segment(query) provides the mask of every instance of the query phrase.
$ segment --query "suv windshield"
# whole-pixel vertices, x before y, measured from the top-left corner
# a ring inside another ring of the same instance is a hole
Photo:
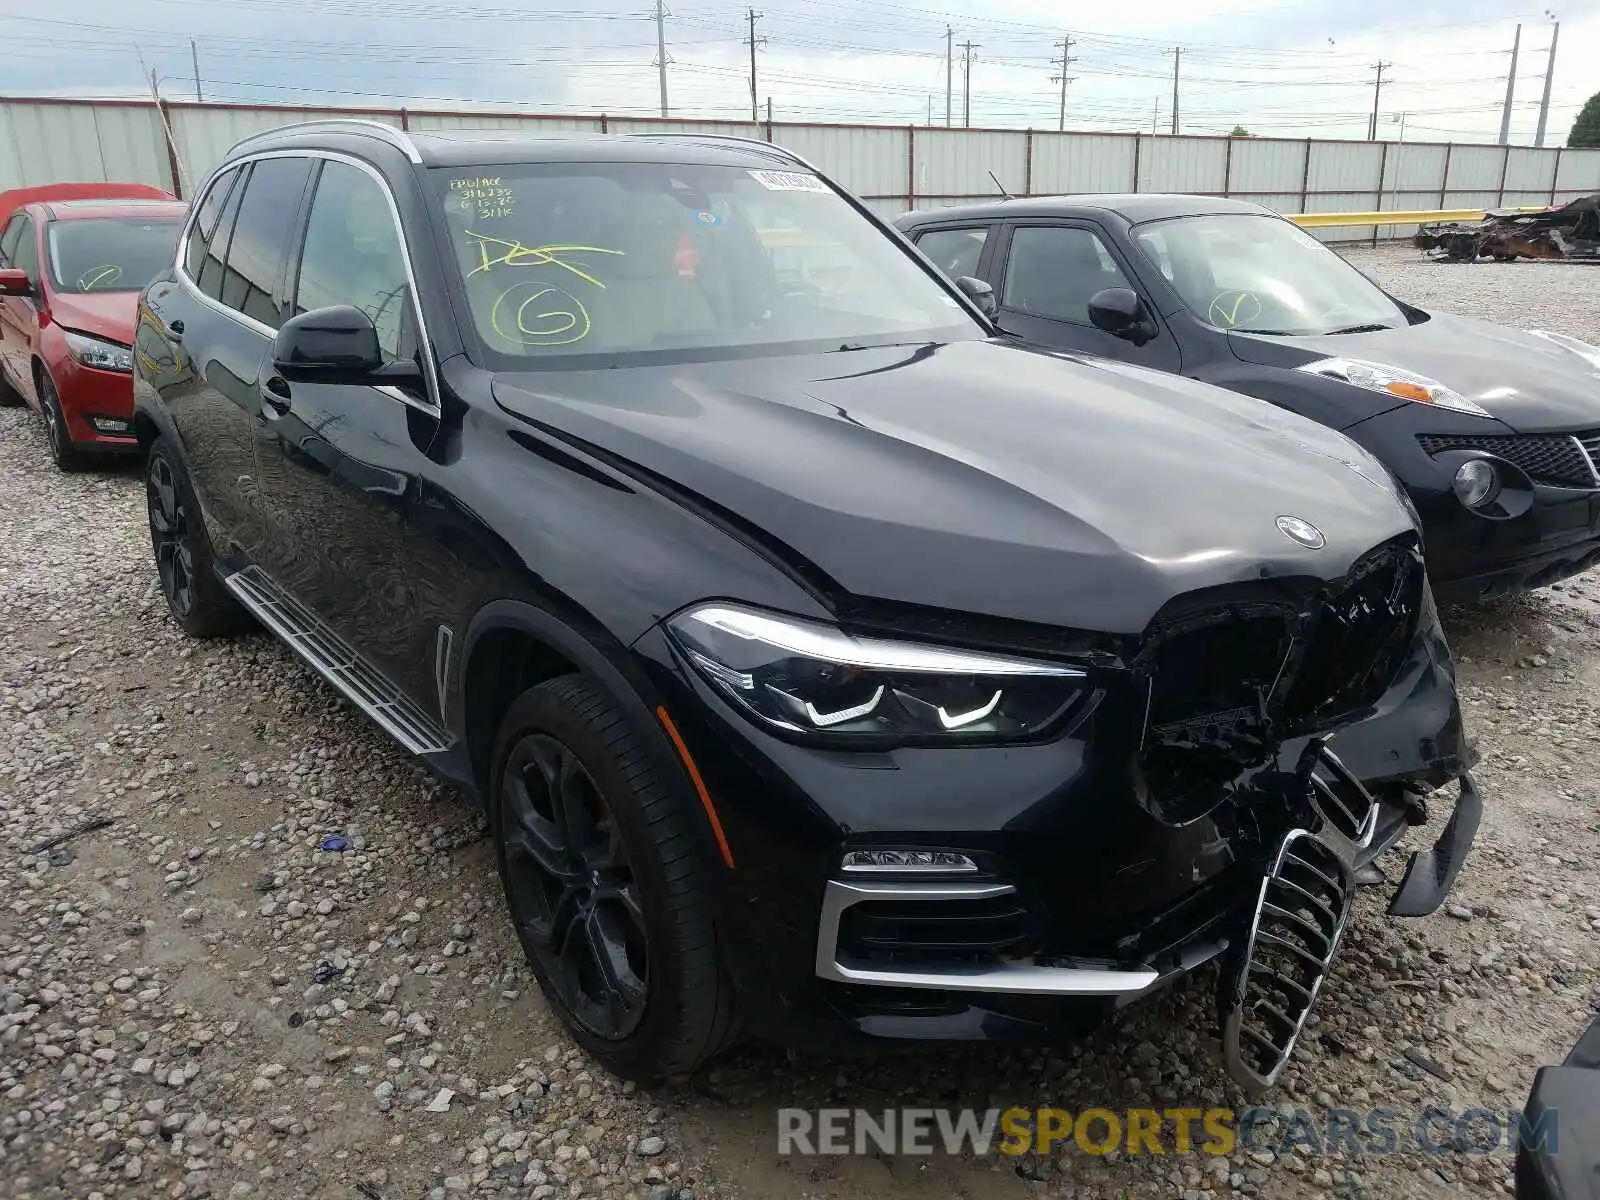
[[[574,356],[716,357],[720,353],[823,349],[981,337],[984,331],[933,278],[819,178],[808,172],[652,163],[564,163],[551,165],[438,170],[440,204],[475,326],[486,347],[514,370],[540,364],[574,365]]]
[[[1360,272],[1309,234],[1281,218],[1244,213],[1207,215],[1157,221],[1135,228],[1135,237],[1143,253],[1171,281],[1190,310],[1213,326],[1245,332],[1288,335],[1320,335],[1403,325],[1407,321],[1401,310]]]
[[[183,221],[179,219],[94,218],[51,221],[48,232],[50,268],[57,290],[62,292],[121,291],[141,291],[159,272],[173,264],[178,235]]]

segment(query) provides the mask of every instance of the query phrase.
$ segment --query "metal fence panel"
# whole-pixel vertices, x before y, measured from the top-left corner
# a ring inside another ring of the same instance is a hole
[[[894,197],[903,212],[909,174],[911,133],[904,129],[864,128],[773,124],[773,142],[799,154],[846,188],[861,196]],[[926,189],[926,177],[919,163],[917,185],[918,192]]]
[[[0,189],[58,182],[140,182],[172,190],[173,182],[157,114],[153,105],[0,101]]]
[[[1293,191],[1298,206],[1299,186],[1303,176],[1308,143],[1304,140],[1237,138],[1232,140],[1228,190],[1230,194],[1263,203],[1262,194]]]
[[[1459,146],[1454,147],[1449,166],[1448,187],[1450,191],[1491,189],[1497,196],[1505,158],[1505,150],[1497,146]],[[1446,207],[1454,207],[1447,203]]]
[[[997,193],[988,173],[992,171],[1009,191],[1021,192],[1026,171],[1027,134],[1010,132],[922,129],[916,135],[919,179],[923,177],[921,164],[926,163],[926,195],[936,198],[964,195],[993,199]]]
[[[597,118],[566,118],[528,117],[511,114],[477,114],[419,113],[406,115],[406,124],[411,130],[420,132],[462,130],[510,130],[533,134],[560,131],[583,132],[598,132],[601,127]]]
[[[1548,195],[1554,183],[1555,155],[1549,151],[1532,148],[1511,148],[1507,157],[1504,186],[1508,194],[1507,204],[1513,203],[1509,198],[1511,191],[1540,193],[1545,198],[1538,203],[1548,203]]]
[[[1306,182],[1309,193],[1346,193],[1364,189],[1375,192],[1384,159],[1384,147],[1378,143],[1356,142],[1313,142]],[[1317,195],[1314,201],[1308,201],[1308,211],[1334,211],[1330,195]]]
[[[1032,185],[1033,194],[1056,194],[1130,191],[1134,186],[1135,138],[1128,135],[1090,136],[1047,132],[1034,134]]]
[[[1139,190],[1151,192],[1222,192],[1225,184],[1227,152],[1227,140],[1219,138],[1153,137],[1144,143],[1141,156]]]
[[[1424,208],[1437,205],[1437,198],[1445,184],[1445,168],[1450,151],[1447,146],[1439,144],[1398,144],[1391,147],[1386,172],[1385,189],[1397,195],[1410,195],[1418,202],[1390,205],[1396,208]]]
[[[1580,195],[1600,192],[1600,149],[1562,150],[1559,161],[1556,183],[1559,200],[1563,195],[1568,199]]]

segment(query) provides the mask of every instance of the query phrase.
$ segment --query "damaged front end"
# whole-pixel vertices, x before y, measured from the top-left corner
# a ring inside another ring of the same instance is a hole
[[[1600,193],[1537,211],[1498,210],[1486,212],[1481,222],[1437,222],[1420,225],[1412,243],[1436,259],[1451,261],[1475,261],[1486,258],[1509,263],[1517,258],[1600,261]]]
[[[1458,784],[1454,811],[1432,849],[1413,854],[1388,908],[1392,916],[1422,916],[1437,910],[1452,887],[1476,832],[1482,806],[1462,739],[1451,668],[1413,539],[1400,539],[1365,556],[1344,578],[1306,593],[1202,607],[1161,618],[1140,659],[1151,689],[1151,718],[1139,756],[1146,804],[1165,822],[1208,831],[1196,845],[1196,872],[1208,881],[1117,948],[1118,955],[1151,955],[1151,934],[1164,946],[1149,959],[1166,978],[1191,970],[1200,957],[1220,960],[1219,1012],[1226,1065],[1233,1079],[1253,1094],[1271,1087],[1281,1074],[1335,959],[1357,887],[1386,880],[1376,861],[1409,827],[1427,821],[1427,795],[1449,781]]]

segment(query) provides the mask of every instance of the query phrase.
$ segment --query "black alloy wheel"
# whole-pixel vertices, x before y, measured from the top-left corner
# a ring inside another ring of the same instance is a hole
[[[612,1042],[632,1035],[643,1019],[649,994],[648,934],[633,869],[611,809],[591,774],[570,748],[547,733],[529,732],[512,745],[501,779],[500,832],[509,867],[507,897],[520,938],[558,991],[571,1015],[592,1034]]]
[[[164,455],[152,454],[147,467],[147,501],[152,542],[162,588],[174,616],[181,620],[193,612],[195,603],[195,567],[188,513],[182,490],[171,465]]]
[[[163,594],[173,619],[190,637],[205,638],[231,635],[249,629],[253,620],[219,578],[201,513],[183,469],[181,460],[165,439],[157,437],[150,447],[146,467],[147,509],[151,540]]]

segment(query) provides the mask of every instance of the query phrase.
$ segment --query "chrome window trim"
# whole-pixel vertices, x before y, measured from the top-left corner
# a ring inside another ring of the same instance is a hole
[[[279,158],[301,158],[340,162],[363,171],[376,182],[384,195],[398,240],[422,350],[421,358],[429,399],[425,402],[392,387],[375,388],[389,397],[437,418],[443,413],[432,343],[421,306],[415,271],[396,200],[387,181],[374,166],[343,152],[307,148],[263,151],[227,159],[214,170],[200,193],[202,201],[221,173],[261,160]],[[201,205],[195,203],[183,227],[173,265],[174,273],[201,303],[270,339],[275,338],[277,330],[205,294],[185,269],[185,248]]]

